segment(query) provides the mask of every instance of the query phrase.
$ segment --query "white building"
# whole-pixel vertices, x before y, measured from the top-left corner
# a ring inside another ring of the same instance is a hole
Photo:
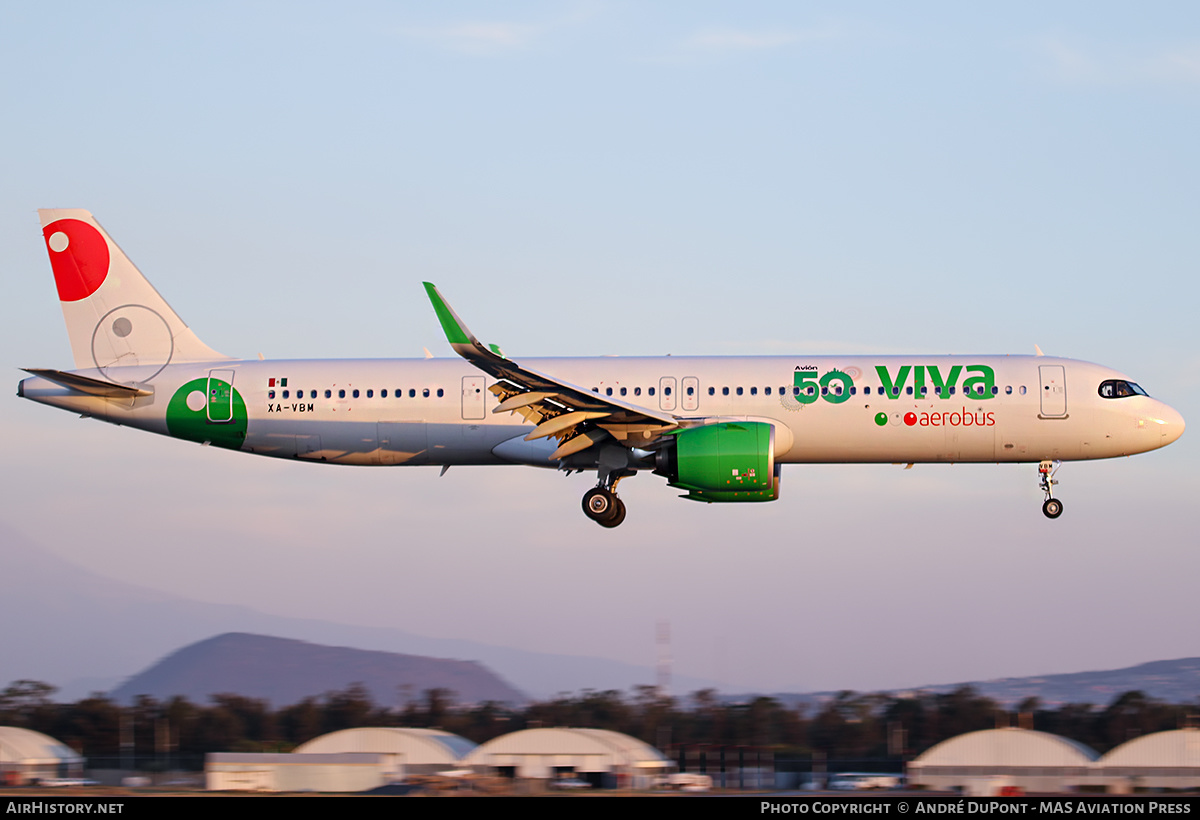
[[[214,790],[359,792],[403,781],[411,776],[433,774],[462,768],[461,758],[476,748],[475,744],[457,735],[439,730],[383,727],[340,730],[320,736],[298,747],[290,754],[219,753],[207,755],[205,767],[207,789]]]
[[[60,778],[77,778],[82,776],[84,758],[64,744],[45,734],[22,728],[0,726],[0,785],[22,785],[37,780]]]
[[[668,773],[672,763],[657,750],[635,738],[608,730],[572,728],[544,728],[524,730],[501,736],[479,746],[463,760],[464,765],[477,770],[494,772],[504,776],[548,782],[565,778],[577,778],[597,787],[630,786],[634,788],[648,788],[655,777]]]
[[[297,747],[293,754],[325,754],[370,753],[383,757],[391,782],[396,782],[415,774],[432,774],[460,767],[464,758],[477,748],[476,744],[456,734],[434,729],[382,727],[370,728],[365,727],[338,731],[317,737]]]
[[[1109,751],[1095,765],[1096,784],[1102,786],[1109,792],[1126,793],[1141,790],[1169,789],[1174,790],[1200,790],[1200,728],[1187,728],[1146,735],[1129,741]]]
[[[908,764],[908,781],[911,786],[941,791],[952,790],[975,794],[987,794],[990,784],[999,783],[1025,791],[1059,792],[1071,790],[1089,779],[1098,756],[1092,749],[1074,741],[1052,734],[1018,728],[1003,728],[972,732],[953,737],[933,747]]]
[[[390,783],[385,774],[385,763],[378,754],[329,754],[311,755],[247,753],[211,753],[206,755],[205,766],[206,789],[218,791],[314,792],[362,792]]]

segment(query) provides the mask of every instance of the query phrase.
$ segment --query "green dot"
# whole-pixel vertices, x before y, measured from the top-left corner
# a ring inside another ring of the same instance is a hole
[[[882,412],[876,414],[875,419],[875,423],[879,426],[885,426],[888,422],[888,417],[886,413]]]

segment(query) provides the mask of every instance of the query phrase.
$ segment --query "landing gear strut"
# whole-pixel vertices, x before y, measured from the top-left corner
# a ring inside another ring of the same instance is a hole
[[[1043,504],[1042,511],[1047,518],[1054,519],[1060,516],[1063,510],[1063,504],[1059,499],[1055,499],[1052,494],[1052,486],[1058,483],[1053,477],[1062,462],[1042,460],[1038,466],[1039,478],[1039,485],[1046,495],[1046,499]]]

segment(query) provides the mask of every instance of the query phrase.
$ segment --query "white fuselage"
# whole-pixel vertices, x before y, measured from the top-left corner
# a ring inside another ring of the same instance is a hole
[[[686,425],[732,420],[768,421],[776,427],[775,456],[777,463],[1029,462],[1107,458],[1154,450],[1175,440],[1183,432],[1183,419],[1171,407],[1146,395],[1102,398],[1100,384],[1126,376],[1092,363],[1041,356],[787,356],[521,359],[521,364],[576,386],[679,418]],[[487,390],[495,381],[461,359],[236,361],[121,369],[121,381],[149,386],[154,394],[130,400],[85,396],[39,377],[24,379],[18,393],[25,398],[121,424],[179,437],[180,424],[168,424],[167,405],[198,418],[181,437],[197,440],[239,419],[205,406],[204,385],[211,376],[231,383],[244,407],[244,434],[239,449],[261,455],[354,465],[436,465],[520,463],[553,468],[554,439],[521,440],[533,428],[517,415],[492,413],[499,400]],[[79,373],[112,380],[113,368]]]

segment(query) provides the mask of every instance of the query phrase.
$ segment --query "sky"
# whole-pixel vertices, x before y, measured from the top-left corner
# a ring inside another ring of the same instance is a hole
[[[475,332],[520,362],[521,356],[1034,353],[1096,361],[1124,372],[1195,425],[1200,417],[1199,245],[1200,8],[1191,3],[1012,3],[992,8],[957,3],[465,2],[114,4],[0,5],[0,270],[9,308],[0,339],[13,393],[0,403],[4,521],[77,565],[158,590],[276,613],[654,665],[656,624],[669,621],[675,671],[756,690],[871,689],[1104,668],[1200,654],[1194,585],[1200,566],[1192,514],[1200,457],[1195,430],[1165,450],[1127,459],[1066,464],[1058,474],[1063,518],[1044,520],[1034,465],[794,466],[784,469],[780,501],[764,505],[685,505],[660,478],[643,474],[620,485],[630,514],[619,530],[601,530],[578,509],[591,478],[516,468],[337,468],[248,457],[84,420],[14,397],[20,367],[69,367],[72,360],[35,212],[40,206],[89,208],[205,343],[232,356],[283,358],[452,356],[419,283],[433,280]]]

